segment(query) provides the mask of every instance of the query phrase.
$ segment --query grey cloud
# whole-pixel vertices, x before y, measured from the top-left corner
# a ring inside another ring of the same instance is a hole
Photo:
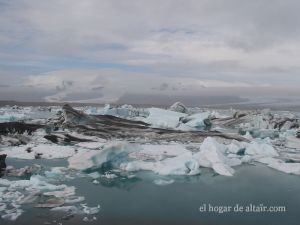
[[[0,88],[5,88],[10,87],[10,85],[2,84],[0,84]]]
[[[73,85],[73,82],[71,81],[62,81],[61,85],[57,85],[56,88],[57,91],[65,91],[66,90]]]
[[[92,90],[95,91],[99,91],[103,90],[104,87],[102,86],[96,86],[98,87],[93,87]]]

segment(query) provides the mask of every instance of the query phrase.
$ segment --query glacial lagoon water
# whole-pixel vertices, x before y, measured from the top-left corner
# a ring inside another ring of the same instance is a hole
[[[52,212],[47,209],[39,209],[29,206],[25,207],[25,213],[14,222],[0,220],[0,224],[16,224],[20,225],[35,224],[79,224],[138,225],[170,225],[184,224],[197,225],[263,225],[267,224],[278,225],[286,224],[291,225],[298,225],[300,220],[300,177],[284,174],[259,164],[243,166],[236,170],[236,174],[232,177],[218,176],[204,170],[202,175],[184,177],[162,177],[146,172],[138,173],[136,177],[129,179],[122,177],[94,184],[90,178],[79,178],[63,183],[75,186],[77,194],[85,197],[88,204],[94,206],[99,204],[101,208],[96,221],[84,222],[82,216],[66,217],[65,213]],[[234,212],[227,213],[207,212],[200,212],[199,209],[203,204],[217,206],[234,206],[238,204],[242,206],[262,204],[266,206],[284,206],[287,211],[274,213]],[[21,167],[30,163],[38,163],[46,166],[66,166],[66,162],[62,160],[37,160],[29,161],[8,159],[8,164]],[[154,179],[173,179],[174,183],[164,186],[160,186],[154,183]]]

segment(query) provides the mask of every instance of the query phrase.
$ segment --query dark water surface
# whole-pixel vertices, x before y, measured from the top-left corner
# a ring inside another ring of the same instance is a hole
[[[168,177],[168,179],[175,179],[175,183],[165,186],[154,185],[153,180],[159,178],[151,173],[139,173],[136,178],[128,179],[116,179],[96,185],[86,178],[78,178],[64,184],[77,186],[77,195],[82,195],[86,197],[86,202],[92,206],[101,205],[101,210],[97,217],[97,221],[87,222],[82,221],[82,216],[76,216],[67,220],[61,218],[65,215],[45,209],[25,208],[25,213],[14,222],[0,220],[0,224],[84,224],[133,225],[153,224],[162,225],[180,224],[187,225],[260,225],[300,225],[300,177],[281,173],[261,165],[253,166],[240,166],[233,177],[214,176],[210,173],[205,173],[201,176],[185,177],[178,178]],[[286,206],[286,212],[268,213],[237,213],[233,212],[220,214],[212,212],[199,212],[199,207],[204,204],[218,206],[233,206],[237,204],[244,206],[251,204],[270,206]]]

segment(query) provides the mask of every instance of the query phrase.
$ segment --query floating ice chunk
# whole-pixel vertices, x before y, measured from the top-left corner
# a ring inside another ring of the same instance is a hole
[[[93,157],[99,153],[99,151],[97,150],[87,150],[85,151],[80,151],[76,154],[68,159],[69,166],[68,167],[72,169],[83,170],[94,167],[94,163],[92,159]]]
[[[186,153],[173,158],[166,159],[160,162],[158,162],[156,170],[157,173],[163,175],[195,175],[200,173],[199,164],[197,160],[192,157],[192,153]]]
[[[235,140],[231,140],[233,141],[228,145],[227,144],[226,148],[227,146],[226,153],[230,153],[239,155],[243,155],[245,152],[246,148],[248,144],[249,143],[239,142]]]
[[[264,157],[262,158],[258,158],[254,160],[256,161],[267,165],[272,164],[283,163],[284,161],[280,159],[278,159],[271,157]]]
[[[59,207],[55,207],[50,210],[56,212],[61,212],[75,214],[80,214],[80,209],[79,209],[75,206],[57,206]]]
[[[72,198],[75,193],[75,187],[63,185],[56,185],[48,183],[48,179],[39,175],[32,175],[29,180],[14,180],[0,179],[0,186],[5,186],[0,189],[1,193],[0,202],[9,202],[10,204],[5,206],[1,213],[3,219],[11,220],[15,220],[24,212],[20,207],[24,204],[28,204],[37,203],[33,206],[44,208],[51,208],[61,206],[65,203],[65,199],[69,199],[71,201],[76,199]],[[1,207],[3,205],[0,203]]]
[[[111,107],[108,103],[104,108],[98,109],[89,109],[85,111],[87,114],[96,115],[110,115],[124,118],[139,117],[145,117],[150,113],[146,110],[141,108],[134,108],[133,106],[129,105],[123,105],[119,107]]]
[[[85,197],[83,196],[69,196],[65,199],[65,203],[70,204],[78,203],[84,201],[85,199]]]
[[[88,215],[93,215],[99,213],[100,209],[100,205],[99,205],[95,207],[89,207],[85,204],[81,204],[81,205],[83,208],[83,212]]]
[[[46,196],[54,196],[58,198],[70,196],[75,195],[75,187],[71,186],[67,187],[66,187],[62,190],[47,192],[42,193]]]
[[[267,157],[269,156],[274,157],[279,156],[279,155],[275,149],[269,144],[263,143],[259,143],[254,141],[250,143],[246,149],[245,154],[246,154],[257,157]]]
[[[285,173],[291,174],[300,175],[300,163],[287,163],[280,159],[278,159],[270,157],[266,157],[264,158],[260,158],[255,160],[257,161],[264,164],[268,165],[269,167]]]
[[[0,212],[4,211],[7,207],[8,206],[4,203],[0,202]]]
[[[34,207],[39,208],[53,208],[62,206],[65,202],[63,198],[51,197],[53,196],[49,197],[40,202],[36,203]]]
[[[183,117],[185,117],[187,114],[176,112],[169,110],[162,109],[156,108],[150,108],[148,109],[149,113],[149,116],[141,119],[142,121],[152,125],[153,127],[166,128],[174,128],[178,127],[180,118]]]
[[[300,149],[300,138],[295,137],[291,136],[287,136],[289,137],[286,137],[286,147],[289,148]]]
[[[199,113],[188,116],[182,119],[182,120],[187,126],[199,129],[202,129],[210,125],[209,116],[210,118],[210,112],[201,112],[203,113]]]
[[[95,207],[90,207],[85,204],[80,204],[80,206],[61,206],[52,208],[51,211],[57,212],[61,212],[73,214],[78,214],[93,215],[99,213],[100,209],[100,205],[99,205]]]
[[[213,168],[215,172],[221,175],[229,176],[233,176],[234,170],[229,166],[230,160],[224,154],[226,150],[226,145],[221,144],[217,142],[214,138],[208,137],[207,137],[201,145],[200,148],[200,152],[195,154],[194,153],[194,158],[198,160],[199,165],[205,167]]]
[[[228,158],[224,155],[227,148],[227,146],[219,143],[214,139],[209,137],[201,144],[200,148],[200,152],[194,154],[180,145],[175,145],[178,149],[174,153],[172,158],[161,159],[156,157],[157,160],[152,162],[150,161],[141,161],[146,158],[138,158],[138,161],[129,162],[125,162],[120,165],[120,168],[124,170],[130,171],[149,170],[161,175],[195,175],[200,173],[200,166],[205,167],[213,168],[218,174],[229,176],[233,175],[234,171],[230,166],[234,166],[239,165],[242,163],[240,159],[236,158]],[[156,149],[152,149],[152,145],[149,145],[149,148],[144,149],[137,153],[138,154],[141,152],[149,154],[156,154],[160,155],[168,153],[168,150],[164,151],[163,148],[159,149],[160,146],[155,147]],[[169,154],[172,155],[171,151],[173,146],[172,144],[169,149]],[[149,157],[145,159],[152,159]]]
[[[169,180],[160,179],[156,179],[155,181],[154,179],[154,183],[157,185],[162,186],[169,185],[175,182],[174,181],[173,179]]]
[[[94,179],[97,179],[101,177],[100,173],[98,172],[92,172],[94,173],[89,173],[88,176]]]
[[[285,173],[291,174],[300,175],[300,163],[280,163],[276,162],[278,163],[272,163],[268,164],[268,166],[275,169]]]
[[[29,204],[33,203],[38,200],[40,192],[38,190],[37,192],[33,192],[28,194],[29,195],[23,196],[21,196],[21,197],[17,199],[17,203],[22,205],[25,204]]]
[[[114,166],[118,166],[122,161],[126,161],[130,153],[138,150],[138,149],[137,145],[131,144],[124,142],[115,142],[117,143],[112,143],[106,146],[104,149],[99,151],[93,150],[88,151],[84,152],[80,152],[72,157],[68,159],[69,164],[69,168],[84,170],[90,168],[99,168],[105,163],[111,163],[113,167]]]
[[[227,176],[231,176],[233,175],[235,171],[230,166],[223,163],[213,163],[212,167],[215,172],[221,175]]]
[[[183,113],[188,113],[188,110],[184,104],[180,102],[175,102],[170,108],[171,112],[172,111]]]
[[[247,131],[245,135],[242,136],[249,140],[252,140],[253,138],[249,131]]]
[[[173,158],[169,158],[162,161],[154,162],[136,161],[124,163],[120,164],[120,168],[127,171],[132,171],[147,170],[152,171],[158,174],[163,175],[195,175],[200,173],[199,165],[197,161],[193,157],[191,152],[187,152],[189,153],[182,154],[178,156]]]
[[[134,152],[129,156],[131,157],[140,160],[154,160],[158,161],[166,158],[167,157],[172,157],[176,156],[190,152],[184,146],[180,144],[156,145],[150,144],[146,144],[148,145],[141,145],[142,150]]]
[[[20,216],[21,216],[24,211],[22,209],[14,208],[10,210],[6,210],[5,213],[7,213],[1,216],[3,220],[4,219],[12,221],[18,220],[16,219]]]
[[[101,183],[97,180],[93,180],[92,184],[93,183],[94,184],[98,184]]]
[[[66,172],[68,169],[69,168],[61,167],[53,167],[49,170],[51,171],[45,171],[45,176],[49,178],[55,178],[64,176]]]
[[[116,174],[108,173],[105,173],[105,174],[101,176],[108,179],[114,179],[118,177]]]

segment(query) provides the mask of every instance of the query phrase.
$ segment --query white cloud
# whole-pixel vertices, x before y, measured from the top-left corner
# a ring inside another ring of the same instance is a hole
[[[72,100],[84,100],[104,103],[107,102],[113,102],[117,100],[126,93],[133,94],[156,94],[186,96],[192,95],[195,96],[200,93],[211,92],[218,88],[225,89],[255,88],[266,87],[263,85],[256,86],[245,82],[229,82],[217,80],[204,80],[193,78],[189,78],[162,76],[161,74],[158,78],[155,74],[143,74],[120,71],[121,70],[63,70],[59,71],[54,71],[49,73],[29,76],[23,85],[28,86],[29,84],[32,88],[43,89],[47,90],[48,92],[56,90],[56,93],[45,97],[45,100],[50,101],[66,101],[73,96],[78,96],[81,92],[88,96],[94,96],[87,99],[76,99],[72,98]],[[95,92],[100,85],[102,87],[99,92]],[[163,84],[164,88],[161,88]]]

